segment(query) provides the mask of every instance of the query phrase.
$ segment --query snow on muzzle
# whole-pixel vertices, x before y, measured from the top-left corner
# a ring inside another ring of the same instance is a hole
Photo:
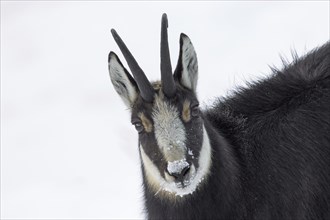
[[[185,160],[187,159],[180,159],[182,160],[171,161],[173,162],[168,162],[167,169],[168,174],[172,177],[173,177],[173,180],[181,186],[183,187],[190,184],[190,176],[191,178],[190,171],[191,165]]]

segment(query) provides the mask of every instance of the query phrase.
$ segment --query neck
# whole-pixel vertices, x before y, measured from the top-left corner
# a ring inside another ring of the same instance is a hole
[[[211,154],[211,158],[204,158],[202,152],[201,154],[202,164],[205,166],[201,169],[205,168],[209,169],[206,176],[192,193],[182,196],[166,197],[162,197],[162,195],[156,195],[149,186],[145,177],[145,172],[142,168],[143,174],[144,187],[145,195],[145,205],[148,216],[151,219],[157,218],[170,219],[189,219],[202,218],[225,219],[234,218],[235,211],[232,207],[238,207],[236,199],[239,193],[238,188],[238,168],[236,160],[233,155],[232,149],[225,140],[212,126],[205,118],[204,120],[204,141],[204,145],[210,147]],[[205,152],[205,155],[210,155],[209,153]],[[206,161],[210,159],[210,164]],[[219,216],[220,212],[223,216]]]

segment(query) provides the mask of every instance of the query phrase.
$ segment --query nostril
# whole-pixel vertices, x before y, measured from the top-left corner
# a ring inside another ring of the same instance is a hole
[[[176,179],[180,177],[180,174],[176,173],[171,173],[167,172],[172,176],[176,178]]]
[[[190,168],[190,166],[188,166],[184,168],[181,173],[182,173],[182,176],[184,176],[189,172]]]

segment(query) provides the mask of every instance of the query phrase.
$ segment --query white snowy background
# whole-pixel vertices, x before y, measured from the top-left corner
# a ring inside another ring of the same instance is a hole
[[[281,66],[280,54],[289,58],[293,48],[301,55],[329,40],[329,1],[278,2],[274,1],[200,2],[121,2],[55,1],[49,2],[35,1],[27,2],[1,1],[1,218],[59,219],[64,218],[114,219],[143,218],[142,191],[136,132],[130,124],[130,114],[113,88],[108,75],[107,58],[109,51],[114,51],[124,60],[110,33],[110,28],[115,28],[124,40],[150,79],[159,79],[159,69],[160,22],[162,13],[167,12],[169,20],[169,38],[172,62],[176,65],[179,48],[179,35],[182,31],[190,37],[196,49],[199,61],[199,73],[198,95],[204,106],[217,96],[226,95],[229,90],[248,81],[268,75],[270,71],[268,65]]]

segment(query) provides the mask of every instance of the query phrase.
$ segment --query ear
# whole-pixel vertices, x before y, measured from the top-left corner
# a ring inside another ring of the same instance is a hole
[[[108,64],[111,81],[115,89],[119,95],[123,100],[127,107],[131,108],[137,98],[138,92],[138,88],[136,83],[132,76],[129,73],[124,67],[115,53],[111,52],[110,53],[108,59]]]
[[[191,42],[189,38],[189,37],[182,33],[180,36],[180,51],[178,63],[176,69],[174,73],[174,78],[179,81],[180,84],[189,89],[195,92],[196,90],[198,75],[198,65],[196,53],[192,43]]]

